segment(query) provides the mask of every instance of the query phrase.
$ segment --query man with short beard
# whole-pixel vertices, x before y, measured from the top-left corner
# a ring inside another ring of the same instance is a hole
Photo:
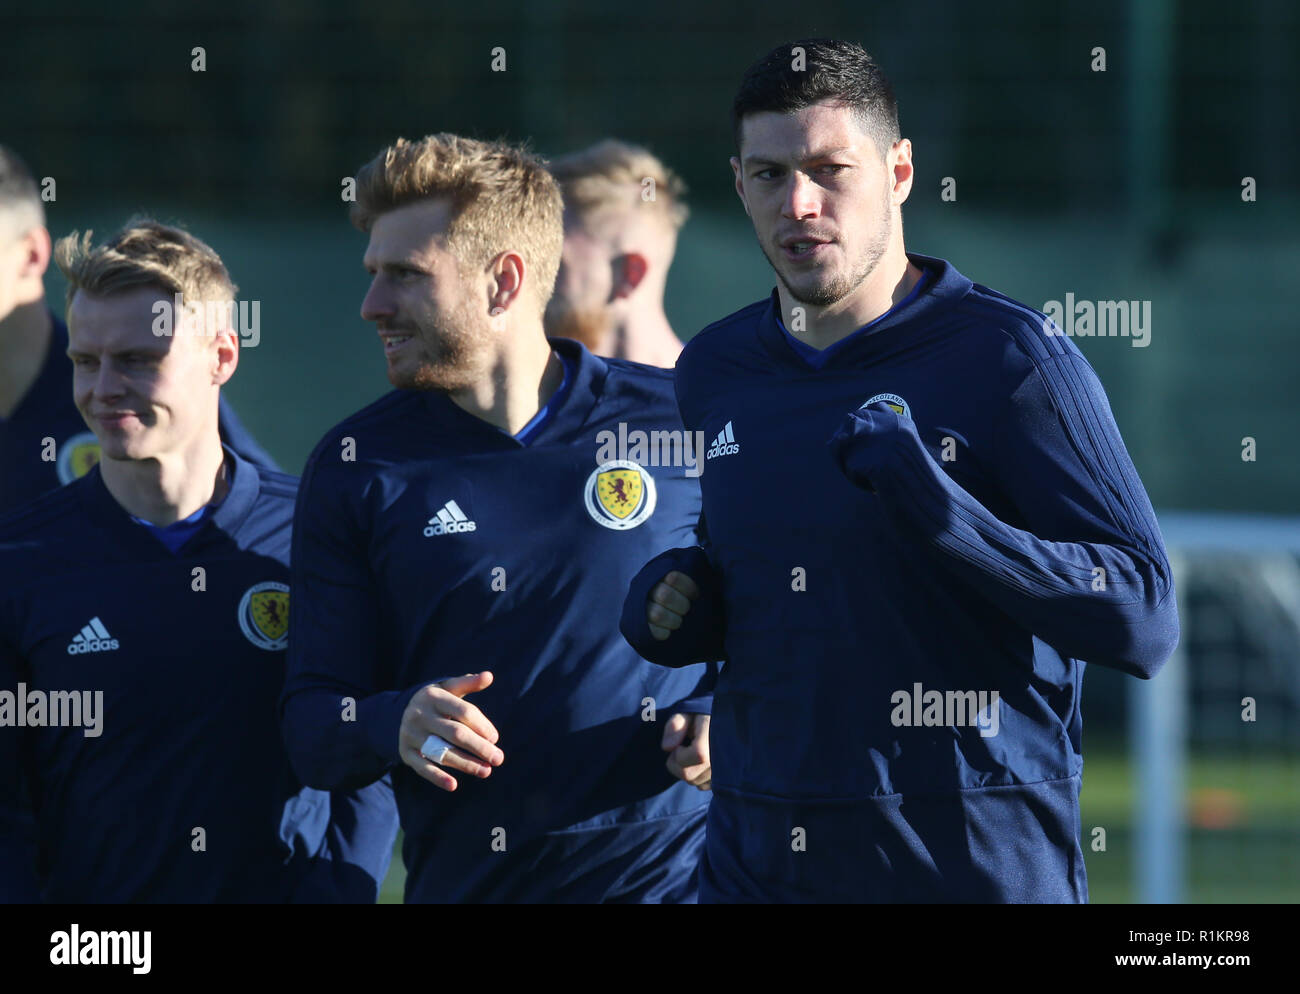
[[[748,69],[732,108],[735,188],[779,282],[772,295],[710,325],[687,345],[675,371],[684,423],[712,438],[702,482],[710,543],[657,556],[634,581],[625,604],[624,631],[645,657],[669,665],[726,657],[713,702],[714,794],[701,873],[701,901],[1086,902],[1078,803],[1082,769],[1080,699],[1083,659],[1149,679],[1170,655],[1179,635],[1172,576],[1154,514],[1091,367],[1044,315],[965,278],[949,262],[904,251],[900,210],[914,183],[911,143],[900,137],[894,93],[877,64],[856,44],[815,38],[778,47]]]
[[[687,190],[681,179],[646,149],[608,138],[588,148],[553,160],[548,167],[559,183],[564,199],[565,242],[555,291],[544,316],[548,335],[576,339],[597,354],[671,368],[683,348],[665,316],[664,297],[667,275],[674,256],[678,234],[689,213],[683,198]]]
[[[514,147],[441,134],[414,141],[398,140],[359,171],[352,220],[370,238],[363,263],[373,279],[360,312],[376,326],[394,391],[329,431],[308,460],[295,524],[290,674],[282,704],[286,742],[304,781],[326,790],[364,785],[391,770],[403,828],[407,902],[691,902],[696,896],[695,872],[708,802],[708,714],[713,668],[702,664],[673,672],[638,660],[616,630],[623,590],[638,566],[666,541],[696,539],[700,491],[688,468],[601,451],[601,434],[680,433],[669,372],[594,356],[574,340],[545,338],[542,316],[559,268],[563,230],[560,192],[540,161]]]

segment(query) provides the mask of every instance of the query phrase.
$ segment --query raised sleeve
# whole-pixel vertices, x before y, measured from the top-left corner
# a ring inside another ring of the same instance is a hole
[[[1176,647],[1179,631],[1172,573],[1151,504],[1121,439],[1101,385],[1082,355],[1067,353],[1029,364],[1009,390],[994,425],[992,467],[997,487],[1020,517],[1019,528],[998,518],[944,472],[918,436],[914,422],[880,404],[854,414],[832,443],[847,477],[878,495],[892,521],[927,545],[940,564],[1029,631],[1064,654],[1145,678],[1153,676]]]

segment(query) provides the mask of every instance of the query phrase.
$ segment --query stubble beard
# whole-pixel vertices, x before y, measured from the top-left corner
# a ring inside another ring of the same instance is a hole
[[[607,310],[600,308],[577,308],[567,305],[549,307],[545,318],[546,334],[550,337],[558,337],[576,340],[593,353],[605,355],[612,345],[613,322]]]
[[[398,389],[426,390],[450,393],[467,389],[482,380],[490,363],[490,341],[478,333],[471,322],[469,313],[463,308],[451,315],[429,324],[417,324],[409,329],[420,346],[419,355],[389,369],[390,382]]]
[[[778,263],[764,246],[763,252],[777,276],[792,298],[800,303],[823,308],[836,303],[855,291],[869,278],[888,249],[892,233],[892,216],[888,190],[886,192],[880,222],[874,226],[873,235],[857,265],[849,275],[835,276],[824,282],[812,286],[794,287],[787,278]]]

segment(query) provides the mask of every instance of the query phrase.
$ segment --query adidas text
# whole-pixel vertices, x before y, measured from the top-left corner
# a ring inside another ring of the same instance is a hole
[[[706,453],[706,459],[713,459],[722,456],[738,454],[740,450],[739,444],[735,441],[733,425],[729,420],[717,436]]]
[[[433,537],[459,533],[472,532],[476,530],[476,523],[467,517],[455,500],[449,500],[429,521],[422,533],[427,537]]]
[[[119,641],[111,636],[99,618],[95,617],[73,638],[67,648],[67,652],[72,655],[119,650]]]

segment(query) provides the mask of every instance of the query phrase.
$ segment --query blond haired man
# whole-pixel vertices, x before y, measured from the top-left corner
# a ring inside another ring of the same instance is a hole
[[[695,534],[700,488],[683,460],[671,467],[609,446],[618,433],[681,433],[668,372],[593,355],[576,341],[545,338],[542,317],[559,268],[563,232],[560,190],[540,162],[519,148],[440,133],[415,142],[398,140],[359,171],[353,222],[370,237],[363,263],[373,278],[360,311],[375,324],[394,391],[329,431],[308,461],[297,513],[290,674],[283,705],[286,740],[304,782],[326,789],[361,786],[391,770],[405,835],[406,899],[411,902],[687,902],[696,899],[695,871],[708,795],[707,718],[713,666],[661,669],[638,659],[617,633],[622,588],[662,540]]]
[[[296,782],[280,739],[274,704],[283,682],[289,591],[288,553],[297,480],[250,463],[222,442],[218,428],[219,392],[239,365],[239,336],[231,319],[236,289],[217,253],[193,234],[140,218],[97,247],[89,234],[61,239],[54,256],[68,282],[69,345],[75,403],[100,446],[100,461],[73,483],[0,518],[0,809],[16,806],[20,768],[29,786],[38,829],[35,856],[17,833],[0,833],[0,897],[65,903],[374,901],[390,857],[397,822],[388,785],[331,796]]]
[[[681,179],[646,149],[609,138],[588,148],[554,160],[549,167],[561,188],[565,203],[563,256],[555,291],[546,312],[548,334],[577,339],[597,354],[665,367],[673,366],[682,347],[664,312],[665,282],[676,248],[678,233],[690,213],[683,199],[687,189]]]
[[[99,458],[99,441],[83,422],[72,398],[72,368],[67,357],[67,327],[46,305],[43,279],[52,254],[40,189],[26,165],[12,150],[0,145],[0,513],[83,476]],[[268,470],[279,468],[242,424],[223,396],[219,401],[219,428],[222,440],[250,461]]]

